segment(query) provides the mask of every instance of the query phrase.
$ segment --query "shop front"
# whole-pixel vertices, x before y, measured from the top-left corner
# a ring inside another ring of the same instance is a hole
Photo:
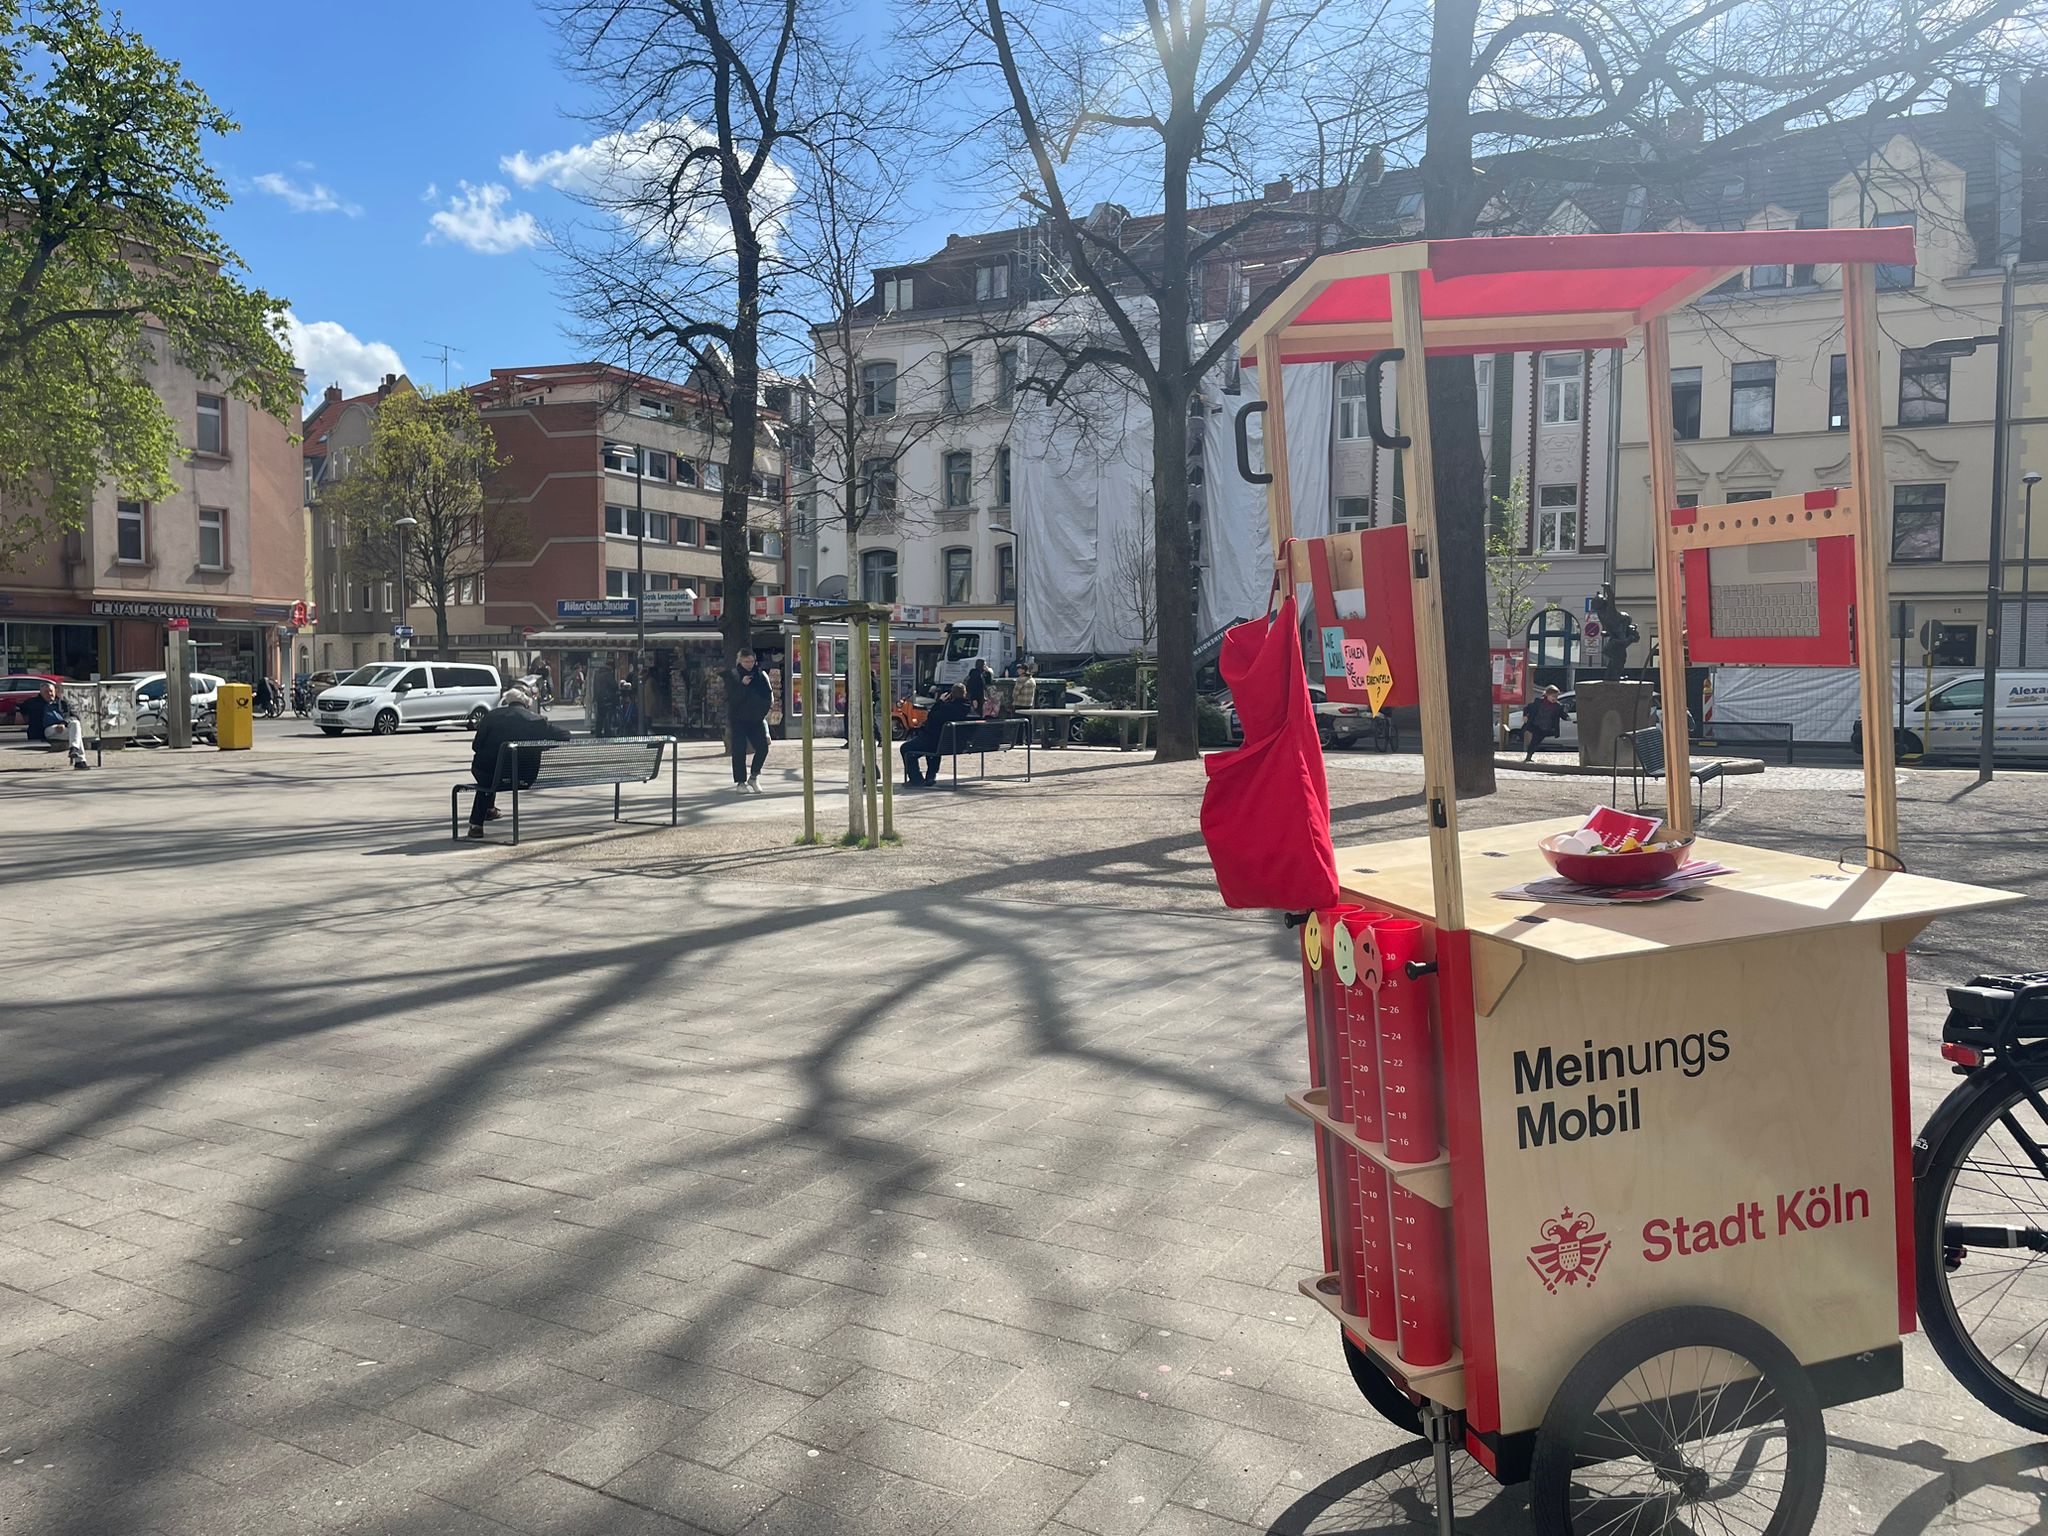
[[[104,671],[147,671],[163,667],[171,620],[183,620],[192,650],[191,668],[252,685],[259,675],[279,677],[283,663],[280,656],[281,630],[292,618],[289,604],[206,604],[117,599],[91,599],[89,615],[104,622],[108,633]]]

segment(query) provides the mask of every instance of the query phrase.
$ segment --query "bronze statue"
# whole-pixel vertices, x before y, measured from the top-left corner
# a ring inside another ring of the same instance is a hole
[[[1628,648],[1640,639],[1640,631],[1630,615],[1616,605],[1612,582],[1603,582],[1594,600],[1594,612],[1600,623],[1602,632],[1603,675],[1607,681],[1620,681],[1625,670]]]

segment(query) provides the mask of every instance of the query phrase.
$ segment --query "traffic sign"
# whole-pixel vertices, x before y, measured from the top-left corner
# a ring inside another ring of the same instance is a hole
[[[408,625],[395,625],[392,632],[395,638],[408,640],[414,638],[414,629]]]
[[[1923,650],[1931,653],[1937,648],[1944,625],[1934,620],[1929,620],[1921,625],[1918,637]]]
[[[308,605],[304,600],[294,602],[291,606],[289,623],[293,629],[305,627],[308,621]]]
[[[1601,626],[1598,618],[1589,614],[1582,624],[1582,635],[1589,640],[1598,639],[1601,633]]]

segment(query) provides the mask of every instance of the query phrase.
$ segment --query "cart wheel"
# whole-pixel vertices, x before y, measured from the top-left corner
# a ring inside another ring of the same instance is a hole
[[[1368,1403],[1388,1422],[1410,1435],[1421,1436],[1423,1432],[1419,1409],[1408,1393],[1393,1381],[1367,1351],[1359,1347],[1348,1334],[1340,1330],[1345,1356],[1355,1382]]]
[[[1784,1345],[1758,1324],[1729,1311],[1683,1306],[1644,1315],[1607,1334],[1565,1377],[1537,1433],[1531,1469],[1533,1527],[1542,1536],[1590,1536],[1599,1532],[1686,1533],[1721,1528],[1764,1536],[1807,1536],[1816,1518],[1825,1477],[1826,1441],[1819,1401],[1804,1370]]]

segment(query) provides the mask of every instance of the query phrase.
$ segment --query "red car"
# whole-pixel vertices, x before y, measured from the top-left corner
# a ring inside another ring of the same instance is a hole
[[[19,711],[25,700],[39,693],[45,682],[65,682],[62,678],[46,674],[0,674],[0,724],[20,726]]]

